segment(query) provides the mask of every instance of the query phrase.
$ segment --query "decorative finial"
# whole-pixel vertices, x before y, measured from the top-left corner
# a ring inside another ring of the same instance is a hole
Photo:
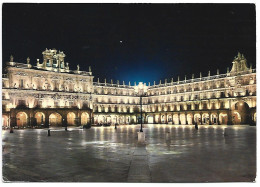
[[[81,70],[80,69],[79,63],[77,66],[77,71]]]
[[[185,77],[185,83],[187,79],[186,78],[186,74]]]
[[[241,54],[242,53],[238,52],[238,59],[241,59]]]
[[[13,62],[14,58],[11,54],[10,58],[10,62]]]
[[[28,56],[27,60],[27,64],[31,63],[30,62],[30,58]]]
[[[104,82],[106,85],[106,79],[105,77]]]
[[[125,81],[123,81],[123,85],[125,85]]]
[[[97,82],[99,83],[99,78],[97,78]]]
[[[111,78],[111,84],[113,84],[113,80]]]
[[[179,75],[178,78],[178,84],[180,80],[180,79]]]
[[[67,69],[69,67],[69,63],[67,61],[66,65]]]
[[[194,79],[194,74],[192,74],[192,79]]]
[[[91,72],[91,66],[89,66],[89,72]]]
[[[165,84],[167,84],[167,79],[165,79]]]
[[[159,83],[161,86],[161,79]]]
[[[173,77],[171,80],[171,83],[173,83]]]
[[[148,86],[150,86],[150,82],[148,82]]]
[[[219,75],[219,69],[217,69],[217,75]]]
[[[131,86],[130,80],[129,82],[129,86]]]
[[[117,85],[119,85],[119,80],[117,80]]]
[[[250,70],[252,70],[252,63],[250,63]]]
[[[202,73],[200,71],[200,80],[202,77]]]
[[[134,86],[136,86],[136,82],[134,82]]]
[[[37,64],[39,64],[39,59],[37,59]]]
[[[156,84],[155,80],[154,82],[154,86]]]
[[[229,67],[227,67],[227,73],[229,73]]]

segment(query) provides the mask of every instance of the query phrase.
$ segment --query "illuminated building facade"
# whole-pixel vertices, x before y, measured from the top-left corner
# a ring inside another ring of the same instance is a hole
[[[254,124],[256,121],[256,70],[248,67],[246,58],[239,53],[234,59],[231,71],[227,70],[226,74],[219,74],[218,69],[216,75],[211,75],[208,71],[208,76],[195,78],[193,74],[191,79],[180,80],[167,82],[167,80],[163,83],[148,85],[141,83],[132,85],[124,82],[120,85],[119,81],[108,83],[105,79],[102,83],[97,78],[97,82],[93,82],[94,77],[89,66],[89,71],[81,71],[79,65],[76,70],[69,70],[69,63],[65,63],[65,54],[60,51],[46,49],[43,53],[43,61],[37,60],[36,66],[31,65],[29,57],[26,63],[22,63],[14,62],[12,55],[7,65],[2,80],[2,90],[3,126],[30,126],[39,125],[52,126],[79,125],[83,125],[89,122],[93,124],[101,123],[136,124],[142,119],[144,123],[177,124],[193,124],[196,122],[200,124]],[[142,98],[142,103],[143,117],[140,116],[140,94],[136,91],[139,89],[145,90],[145,94]]]

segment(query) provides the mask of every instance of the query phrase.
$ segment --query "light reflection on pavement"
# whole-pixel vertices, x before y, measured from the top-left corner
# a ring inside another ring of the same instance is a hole
[[[5,180],[14,181],[85,182],[126,182],[131,161],[135,147],[138,146],[137,137],[140,125],[131,125],[129,126],[119,126],[117,130],[112,127],[93,127],[90,129],[68,128],[68,133],[62,128],[55,128],[51,129],[51,136],[48,138],[46,129],[33,129],[15,130],[14,134],[10,134],[8,130],[2,130],[3,148],[3,175]],[[157,125],[145,124],[144,129],[146,140],[146,148],[148,156],[148,161],[151,174],[151,182],[199,182],[254,181],[256,170],[256,128],[247,126],[232,126],[232,135],[228,136],[223,136],[224,130],[227,126],[207,125],[200,126],[197,132],[192,125]]]

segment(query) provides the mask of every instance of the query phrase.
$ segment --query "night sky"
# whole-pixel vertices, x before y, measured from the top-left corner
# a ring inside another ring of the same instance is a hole
[[[141,81],[145,82],[158,83],[161,78],[163,83],[165,78],[177,80],[178,74],[183,81],[185,74],[189,80],[194,73],[197,78],[201,72],[205,77],[210,69],[211,74],[215,74],[218,67],[221,73],[226,73],[226,68],[231,66],[232,61],[239,51],[245,55],[249,64],[256,65],[256,31],[255,8],[254,4],[3,4],[2,32],[3,44],[3,63],[8,62],[11,53],[14,57],[14,61],[26,63],[26,59],[29,55],[32,64],[36,65],[36,58],[42,59],[42,50],[53,48],[63,51],[66,55],[66,59],[70,64],[70,69],[75,69],[78,63],[81,70],[88,70],[88,66],[92,67],[93,75],[103,81],[104,77],[115,82],[118,80],[132,83]]]

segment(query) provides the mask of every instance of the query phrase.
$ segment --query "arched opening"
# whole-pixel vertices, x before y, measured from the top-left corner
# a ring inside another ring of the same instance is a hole
[[[62,124],[62,116],[58,113],[55,112],[55,113],[50,114],[49,119],[49,124],[52,126],[61,126]]]
[[[172,115],[168,115],[168,123],[172,123]]]
[[[186,124],[185,114],[181,114],[180,116],[180,120],[181,124]]]
[[[148,114],[147,119],[148,124],[152,124],[153,122],[153,116],[149,116]]]
[[[202,116],[202,124],[209,124],[209,114],[208,113],[204,113]]]
[[[37,112],[35,115],[36,123],[38,126],[41,125],[43,125],[45,122],[45,117],[44,113],[40,112]]]
[[[132,124],[136,123],[136,117],[134,116],[131,117],[131,122]]]
[[[2,115],[2,127],[5,128],[9,127],[9,121],[8,116],[4,115]]]
[[[248,124],[250,121],[250,117],[249,106],[246,102],[242,101],[238,101],[238,102],[234,104],[231,108],[232,108],[232,123],[235,124]]]
[[[215,113],[211,114],[211,124],[217,124],[217,115],[218,114]]]
[[[173,116],[173,120],[174,124],[179,124],[179,119],[178,114],[174,114]]]
[[[130,116],[127,116],[126,119],[126,123],[129,124],[130,122]]]
[[[187,114],[187,121],[190,126],[192,123],[192,114]]]
[[[76,117],[75,113],[71,112],[70,111],[67,115],[67,125],[76,125]]]
[[[90,122],[89,114],[87,112],[83,112],[81,115],[81,125],[84,125],[88,123],[89,122]]]
[[[226,113],[220,113],[219,116],[219,121],[221,125],[226,125],[228,121],[228,117]]]
[[[159,115],[156,115],[155,118],[155,123],[159,123]]]
[[[162,115],[161,118],[161,122],[162,124],[166,122],[165,117],[165,115]]]
[[[194,115],[194,122],[200,124],[201,120],[201,115],[197,113],[197,114]]]
[[[28,117],[26,113],[24,112],[19,112],[19,114],[18,112],[16,116],[17,122],[17,126],[20,127],[28,125],[27,124]]]
[[[106,121],[107,123],[111,123],[112,121],[112,120],[111,116],[107,116]]]
[[[235,111],[232,117],[232,123],[235,124],[241,124],[241,115],[239,114],[240,113]]]

